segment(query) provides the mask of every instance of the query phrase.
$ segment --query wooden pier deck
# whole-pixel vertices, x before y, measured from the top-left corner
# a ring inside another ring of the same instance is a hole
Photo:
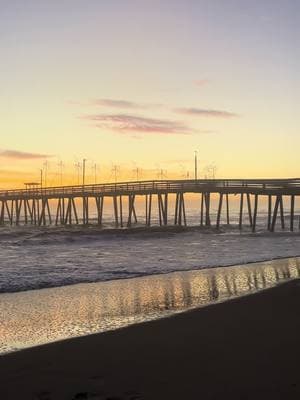
[[[295,202],[300,193],[300,178],[295,179],[245,179],[165,180],[111,183],[103,184],[53,187],[4,190],[0,191],[0,225],[12,225],[29,224],[38,226],[52,224],[90,224],[90,205],[93,200],[97,214],[96,223],[102,226],[104,198],[112,198],[114,214],[114,222],[117,227],[131,227],[137,220],[135,201],[137,196],[142,196],[145,203],[145,225],[150,227],[153,216],[153,201],[157,202],[159,225],[187,225],[186,215],[185,194],[199,193],[199,225],[211,226],[211,195],[218,195],[218,209],[214,225],[219,229],[224,203],[226,210],[226,223],[230,224],[229,205],[229,195],[239,196],[239,229],[243,227],[246,213],[247,223],[255,232],[257,224],[257,216],[259,212],[259,197],[264,196],[267,200],[268,207],[266,227],[269,231],[275,231],[278,213],[280,217],[281,228],[285,229],[284,204],[283,198],[289,197],[289,228],[292,232],[295,227]],[[169,214],[169,195],[175,195],[175,200],[172,221]],[[128,209],[126,215],[128,220],[124,221],[123,198],[127,198]],[[51,214],[49,202],[55,203],[55,215]],[[78,199],[80,199],[80,211],[78,207]],[[299,216],[298,218],[298,230],[300,227]]]

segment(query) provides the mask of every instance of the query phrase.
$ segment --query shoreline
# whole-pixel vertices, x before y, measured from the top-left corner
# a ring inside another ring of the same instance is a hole
[[[77,336],[73,336],[66,338],[53,341],[46,343],[39,344],[6,352],[7,353],[0,353],[0,358],[8,355],[25,351],[30,351],[31,349],[42,348],[46,346],[67,341],[71,341],[80,338],[87,338],[91,336],[103,335],[104,334],[129,328],[134,326],[147,324],[156,321],[172,318],[177,316],[177,315],[190,313],[204,308],[209,308],[219,304],[230,302],[234,301],[241,298],[246,298],[250,296],[254,296],[262,292],[268,291],[287,284],[294,282],[299,282],[299,288],[300,286],[300,277],[296,278],[292,278],[282,281],[277,282],[274,286],[267,287],[258,289],[252,292],[247,292],[243,294],[238,295],[234,295],[228,298],[224,298],[211,303],[194,306],[194,307],[178,311],[165,315],[163,315],[154,319],[145,320],[116,328],[111,329],[94,333],[88,333],[84,335]],[[80,283],[77,285],[81,285]]]
[[[187,271],[145,276],[132,279],[123,279],[111,281],[78,284],[44,289],[4,294],[0,295],[0,313],[2,320],[0,327],[0,355],[63,340],[116,330],[128,326],[164,318],[191,310],[257,293],[287,281],[299,279],[300,275],[300,258],[288,258],[279,260],[224,267]]]
[[[143,273],[134,275],[134,273],[131,274],[135,276],[122,277],[118,277],[114,279],[107,279],[86,281],[78,282],[56,286],[45,286],[37,288],[31,288],[23,290],[11,291],[0,292],[0,296],[2,295],[9,294],[26,293],[34,291],[40,291],[46,289],[53,289],[81,285],[97,283],[103,283],[119,281],[135,279],[143,278],[147,277],[166,276],[171,274],[195,272],[213,270],[225,268],[235,267],[250,266],[257,264],[270,262],[274,261],[294,259],[300,258],[300,252],[299,254],[286,257],[287,256],[281,256],[259,260],[250,261],[241,263],[236,263],[221,265],[198,267],[193,268],[189,269],[177,269],[173,271],[161,272],[157,272],[153,274],[147,274]]]
[[[300,329],[299,309],[300,301],[300,280],[293,280],[266,290],[261,290],[253,295],[240,297],[170,316],[170,317],[129,326],[116,330],[47,344],[0,356],[0,381],[1,393],[8,399],[33,399],[50,400],[90,398],[99,399],[186,399],[199,398],[203,399],[226,398],[236,399],[247,398],[264,399],[271,395],[273,399],[295,399],[300,397],[300,386],[298,380],[298,362],[300,358],[300,350],[298,345]]]

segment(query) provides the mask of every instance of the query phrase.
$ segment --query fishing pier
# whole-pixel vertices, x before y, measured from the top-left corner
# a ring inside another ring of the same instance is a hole
[[[87,225],[91,223],[90,211],[92,202],[96,211],[96,219],[93,219],[93,224],[102,225],[103,217],[104,200],[109,198],[112,203],[113,211],[113,221],[116,227],[131,227],[138,222],[138,218],[135,205],[137,197],[141,198],[144,203],[144,210],[143,223],[147,226],[152,226],[154,209],[157,214],[156,218],[160,226],[172,225],[187,226],[185,197],[190,194],[199,194],[199,225],[203,226],[220,228],[222,215],[225,216],[226,223],[230,225],[230,199],[233,195],[238,196],[239,208],[239,215],[238,226],[241,230],[246,224],[255,232],[257,225],[257,217],[260,211],[259,201],[263,196],[267,203],[266,224],[266,229],[273,232],[278,221],[282,229],[293,231],[295,227],[300,228],[299,216],[295,215],[295,207],[296,199],[300,197],[300,179],[211,179],[165,180],[124,182],[88,185],[49,187],[29,187],[19,190],[0,190],[0,225],[30,225],[43,226],[52,224],[59,225],[65,225],[78,224]],[[212,196],[217,203],[217,212],[213,221],[211,213],[211,202]],[[171,209],[170,196],[175,196]]]

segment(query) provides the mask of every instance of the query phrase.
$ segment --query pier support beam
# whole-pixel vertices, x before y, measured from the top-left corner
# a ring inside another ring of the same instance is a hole
[[[253,219],[252,228],[252,232],[255,232],[256,228],[257,215],[258,203],[258,194],[255,194],[254,197],[254,204]]]
[[[83,216],[83,223],[84,225],[88,225],[89,223],[89,197],[85,196],[82,198]]]
[[[23,200],[21,198],[20,200],[16,200],[15,203],[15,211],[16,217],[15,222],[17,226],[18,226],[20,222],[21,212]]]
[[[231,224],[230,223],[229,207],[229,196],[227,192],[226,194],[226,217],[227,225]]]
[[[268,214],[267,227],[269,231],[271,230],[271,226],[272,212],[272,195],[268,195]]]
[[[174,224],[176,225],[180,225],[180,227],[183,223],[186,227],[187,223],[186,220],[185,203],[184,198],[184,194],[183,192],[179,192],[176,194],[175,211],[175,215]]]
[[[219,203],[217,215],[216,228],[219,229],[220,225],[221,214],[222,208],[223,197],[223,193],[220,193]]]
[[[280,201],[280,196],[278,195],[276,196],[276,200],[275,202],[273,214],[271,226],[271,232],[274,232],[275,230],[276,221],[277,217],[278,209]]]
[[[37,208],[37,201],[34,197],[32,200],[32,206],[31,210],[32,208],[33,220],[33,224],[36,225],[37,225],[38,221]]]
[[[72,223],[72,207],[71,198],[69,198],[68,197],[66,210],[64,223],[65,225],[67,224],[71,225]]]
[[[39,213],[38,224],[39,226],[44,225],[46,225],[46,200],[47,199],[43,198],[41,200],[41,209],[39,209],[39,203],[38,206]]]
[[[56,211],[55,225],[62,224],[66,223],[65,222],[65,211],[64,202],[64,198],[59,198],[58,201]]]
[[[285,227],[284,215],[283,200],[282,195],[279,196],[280,198],[279,204],[280,208],[280,212],[281,224],[281,228],[284,229]]]
[[[151,226],[151,221],[152,203],[152,194],[146,194],[146,219],[145,217],[146,226]]]
[[[250,227],[252,227],[253,223],[252,217],[251,202],[251,198],[249,193],[246,194],[247,200],[248,211],[249,221]]]
[[[168,194],[158,194],[158,203],[159,219],[160,225],[167,225],[168,221]]]
[[[24,224],[27,225],[28,223],[28,214],[27,203],[27,199],[24,199]]]
[[[201,193],[201,201],[200,216],[200,225],[203,226],[204,218],[204,195],[205,194]]]
[[[127,227],[130,227],[132,224],[132,219],[133,217],[136,224],[137,222],[137,218],[134,203],[135,199],[135,195],[129,195],[128,198],[128,216]]]
[[[210,192],[207,192],[205,195],[205,225],[207,226],[211,226],[210,215]]]
[[[10,215],[10,225],[13,225],[14,209],[14,207],[16,200],[12,200],[11,202]]]
[[[48,215],[48,221],[51,226],[52,223],[52,218],[50,209],[49,200],[47,197],[46,202],[46,207]]]
[[[120,195],[119,198],[119,208],[120,214],[119,212],[120,216],[120,226],[123,227],[123,208],[122,195]]]
[[[4,205],[4,201],[1,201],[1,205],[0,218],[0,225],[4,225],[4,214],[5,216],[4,212],[5,210]]]
[[[71,200],[73,209],[73,211],[75,219],[75,223],[78,224],[79,224],[79,220],[77,211],[76,206],[75,200],[72,196]]]
[[[185,206],[184,193],[181,193],[181,202],[182,210],[183,222],[185,226],[187,225],[186,216]]]
[[[118,207],[117,196],[115,196],[117,195],[113,196],[113,202],[114,210],[115,226],[118,227],[119,225],[118,211]]]
[[[243,215],[243,207],[244,197],[244,193],[241,193],[240,198],[240,203],[239,220],[239,227],[240,231],[242,229]]]
[[[201,194],[200,214],[200,226],[202,226],[205,224],[206,226],[210,226],[211,225],[210,216],[210,192],[204,192],[202,193]]]
[[[179,193],[176,193],[175,206],[174,221],[174,225],[177,225],[178,221],[179,207]]]
[[[290,202],[291,200],[290,209],[290,231],[293,231],[294,229],[294,217],[295,201],[295,195],[291,195]]]
[[[28,223],[32,224],[33,222],[33,218],[32,211],[30,206],[29,201],[28,199],[24,199],[24,221],[26,226]]]
[[[96,196],[95,199],[97,211],[97,222],[99,226],[102,226],[103,211],[104,197],[102,196]]]
[[[79,222],[76,206],[74,198],[70,198],[72,197],[68,198],[66,211],[64,217],[64,224],[68,224],[71,225],[73,221],[73,216],[75,219],[75,223],[78,224]]]

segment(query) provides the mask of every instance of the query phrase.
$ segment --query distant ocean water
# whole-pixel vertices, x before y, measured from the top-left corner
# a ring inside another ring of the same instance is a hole
[[[0,293],[13,292],[68,285],[83,282],[105,281],[186,270],[241,264],[300,255],[300,231],[292,233],[279,231],[274,234],[265,231],[266,216],[260,213],[257,233],[252,234],[246,226],[241,233],[236,226],[223,226],[220,232],[210,229],[193,229],[176,233],[173,229],[160,231],[143,229],[141,223],[140,230],[129,233],[114,230],[103,231],[96,227],[14,227],[6,226],[0,228]],[[199,222],[199,216],[196,212],[189,215],[189,224],[196,226]],[[232,221],[237,219],[237,215],[233,215]],[[108,229],[113,227],[107,223]]]

